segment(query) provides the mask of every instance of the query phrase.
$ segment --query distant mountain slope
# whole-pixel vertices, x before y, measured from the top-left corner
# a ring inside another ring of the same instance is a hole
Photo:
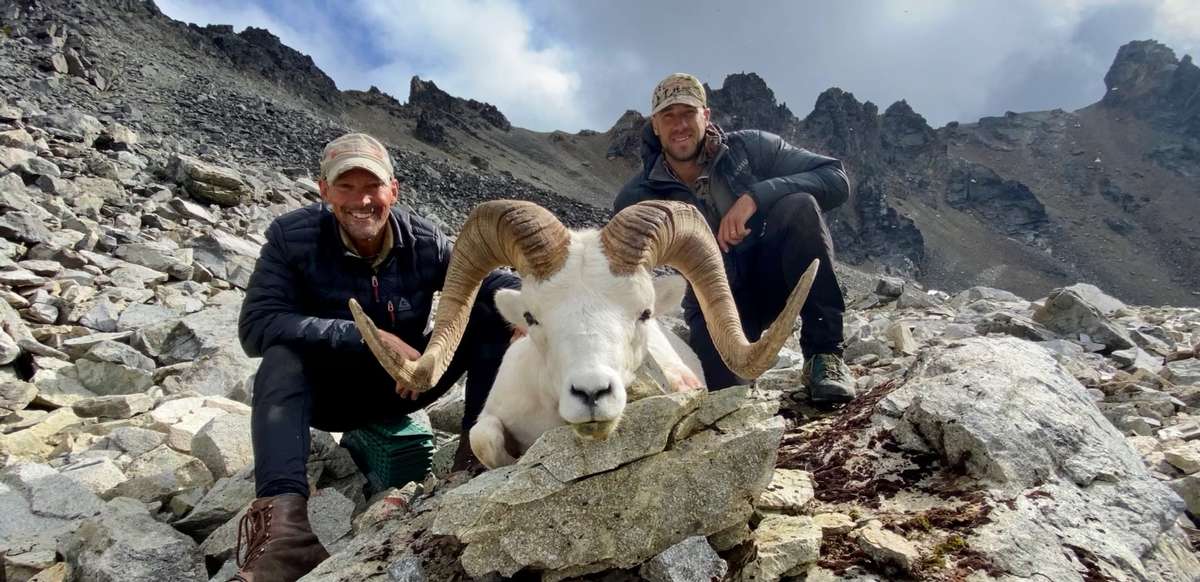
[[[1151,40],[1122,46],[1106,78],[1108,93],[1100,102],[1080,110],[1016,113],[933,129],[902,100],[880,113],[877,107],[837,88],[821,93],[812,112],[802,120],[794,117],[755,74],[730,75],[722,88],[710,91],[715,119],[727,129],[757,127],[779,132],[798,144],[845,160],[855,186],[851,201],[831,217],[842,259],[907,272],[933,286],[954,289],[980,284],[1002,287],[1035,298],[1054,287],[1079,280],[1094,282],[1135,303],[1200,305],[1200,104],[1200,71],[1188,56],[1178,60],[1170,49]]]
[[[123,115],[120,106],[137,110],[137,119],[123,119],[131,124],[152,126],[156,133],[168,133],[189,144],[208,144],[243,162],[264,161],[284,167],[312,166],[323,142],[347,128],[367,129],[386,138],[395,148],[453,162],[465,170],[507,175],[532,187],[602,207],[607,205],[613,184],[623,179],[635,167],[625,159],[606,156],[611,135],[595,132],[534,132],[511,126],[501,112],[487,103],[451,97],[431,82],[413,78],[408,104],[378,91],[342,91],[307,57],[286,46],[269,31],[251,28],[235,33],[230,26],[190,26],[164,16],[149,0],[0,0],[0,23],[15,37],[45,37],[49,43],[49,31],[66,29],[67,38],[108,81],[102,90],[88,82],[46,89],[68,94],[83,110],[111,107],[114,115]],[[11,73],[9,94],[23,95],[30,76],[17,70],[0,72],[0,79]]]

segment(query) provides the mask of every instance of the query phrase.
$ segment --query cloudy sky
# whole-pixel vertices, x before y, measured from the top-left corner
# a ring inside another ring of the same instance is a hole
[[[1173,48],[1178,56],[1200,52],[1200,0],[844,0],[838,1],[763,0],[741,3],[724,0],[339,0],[155,0],[167,15],[190,23],[266,27],[291,47],[309,55],[343,89],[363,89],[374,85],[404,102],[412,75],[432,80],[450,93],[496,104],[515,125],[538,130],[608,129],[626,108],[645,112],[655,82],[670,72],[690,72],[717,88],[729,73],[756,72],[801,118],[809,113],[818,93],[834,85],[883,107],[903,98],[936,127],[953,120],[974,121],[981,116],[1053,108],[1076,109],[1098,100],[1104,93],[1103,78],[1119,46],[1131,40],[1153,38]]]

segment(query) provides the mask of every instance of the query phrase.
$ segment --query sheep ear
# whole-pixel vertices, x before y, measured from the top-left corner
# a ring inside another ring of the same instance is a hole
[[[495,294],[495,304],[502,317],[511,325],[515,328],[525,332],[529,331],[524,316],[526,310],[521,292],[517,290],[509,289],[500,289]]]
[[[653,282],[655,293],[654,314],[659,315],[666,315],[671,314],[679,310],[682,299],[687,287],[687,282],[683,277],[676,275],[656,278]]]

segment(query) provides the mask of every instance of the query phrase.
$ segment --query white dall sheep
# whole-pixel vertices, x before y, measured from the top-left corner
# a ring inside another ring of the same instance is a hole
[[[548,211],[532,203],[502,200],[479,204],[463,226],[455,246],[428,347],[419,360],[409,361],[383,346],[373,325],[351,299],[355,320],[376,357],[400,384],[420,392],[437,383],[459,342],[483,277],[496,266],[511,265],[522,275],[522,289],[498,291],[495,303],[504,317],[527,334],[507,350],[481,416],[470,434],[472,451],[489,469],[513,463],[546,429],[569,424],[582,436],[604,439],[615,427],[626,405],[626,388],[650,352],[661,367],[674,391],[704,387],[698,358],[681,340],[660,328],[653,316],[678,303],[684,289],[678,278],[652,280],[654,266],[672,266],[691,282],[718,352],[731,370],[743,377],[756,377],[769,368],[790,332],[815,276],[817,261],[810,265],[777,319],[756,343],[746,340],[725,275],[720,252],[703,216],[693,206],[676,202],[643,202],[621,211],[601,230],[569,231]]]

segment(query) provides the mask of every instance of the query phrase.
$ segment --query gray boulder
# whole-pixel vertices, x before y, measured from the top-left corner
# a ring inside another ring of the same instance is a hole
[[[207,396],[219,396],[245,403],[250,403],[251,379],[259,364],[260,359],[247,357],[243,352],[230,349],[222,349],[213,353],[200,357],[189,367],[181,373],[164,381],[164,387],[173,392],[190,392]]]
[[[0,215],[0,237],[19,242],[31,244],[46,244],[51,242],[54,236],[43,220],[26,211],[15,211],[11,212],[7,211]]]
[[[77,460],[64,466],[60,469],[61,474],[80,484],[101,498],[109,498],[112,489],[126,480],[125,474],[112,459],[105,457],[92,457]]]
[[[218,479],[230,476],[253,464],[254,459],[250,427],[250,417],[239,414],[228,414],[211,419],[192,439],[191,448],[192,455],[204,462],[214,477]]]
[[[97,199],[102,203],[113,204],[121,204],[126,201],[127,195],[122,185],[114,179],[90,176],[78,176],[72,180],[73,184],[69,188],[79,193],[72,199],[72,205],[78,209],[86,203],[81,199],[85,196]]]
[[[245,288],[260,251],[259,245],[219,229],[214,229],[207,233],[189,240],[186,245],[193,249],[194,262],[205,269],[214,277],[225,280],[241,288]]]
[[[738,580],[744,582],[754,582],[764,580],[777,580],[793,569],[815,562],[819,556],[822,536],[822,530],[811,517],[774,514],[766,514],[753,533],[755,552],[753,559],[741,569]]]
[[[1028,303],[1025,299],[1010,292],[999,289],[981,286],[976,286],[963,291],[957,294],[950,300],[949,304],[956,309],[961,309],[973,302],[980,301],[1000,302],[1009,303],[1020,305]]]
[[[139,304],[131,305],[122,311],[115,326],[119,332],[132,333],[152,326],[178,318],[181,314],[176,310],[166,306],[155,304]]]
[[[456,384],[450,391],[427,408],[428,414],[433,428],[439,430],[456,434],[462,431],[462,422],[465,406],[465,393],[462,384]]]
[[[167,435],[162,432],[131,426],[125,426],[114,429],[107,437],[113,447],[128,454],[132,457],[138,457],[160,446],[165,442]]]
[[[67,560],[71,573],[71,579],[99,582],[206,582],[208,578],[202,557],[194,541],[166,524],[156,521],[140,504],[126,500],[114,500],[103,514],[83,522],[76,531],[62,540],[58,548]]]
[[[160,346],[159,359],[163,364],[172,364],[193,361],[203,356],[212,354],[224,348],[231,352],[241,353],[241,349],[236,333],[231,332],[237,329],[240,304],[225,304],[203,310],[184,317],[173,327]]]
[[[255,499],[255,487],[252,467],[247,467],[236,475],[220,479],[196,505],[188,515],[173,524],[175,528],[188,534],[196,539],[203,540],[219,527],[229,522],[243,509]]]
[[[181,217],[185,219],[195,220],[209,224],[216,224],[217,220],[205,207],[183,198],[175,198],[169,201],[169,207]]]
[[[1194,358],[1184,360],[1180,360],[1168,363],[1163,371],[1163,375],[1172,382],[1179,385],[1190,384],[1200,384],[1200,359]]]
[[[37,390],[36,386],[30,383],[18,380],[0,381],[0,418],[18,410],[23,410],[29,403],[33,401],[37,394]]]
[[[211,164],[189,156],[177,155],[171,160],[167,172],[176,182],[182,184],[191,195],[200,200],[224,206],[238,206],[254,193],[253,186],[242,178],[239,173],[231,169]]]
[[[1070,288],[1062,288],[1051,292],[1044,305],[1034,313],[1033,319],[1053,331],[1068,337],[1076,338],[1082,333],[1111,350],[1122,350],[1135,346],[1129,332],[1122,326],[1108,319],[1099,308],[1091,303],[1077,290]]]
[[[14,339],[0,327],[0,365],[7,365],[13,362],[20,354],[21,350]]]
[[[0,548],[7,550],[4,567],[11,574],[20,575],[22,568],[10,566],[20,563],[38,563],[48,554],[53,561],[56,539],[78,526],[79,519],[96,515],[102,509],[102,504],[93,493],[45,465],[27,464],[9,468],[0,474]]]
[[[192,250],[180,248],[175,244],[164,241],[145,243],[132,243],[117,247],[115,254],[126,261],[158,271],[167,273],[176,279],[187,280],[191,278],[193,269],[192,265],[193,259]]]
[[[110,340],[102,340],[90,346],[80,359],[97,362],[119,364],[129,367],[152,372],[156,366],[152,359],[142,354],[135,349],[125,344]]]
[[[93,393],[105,396],[143,393],[153,385],[153,372],[140,368],[121,364],[81,359],[75,365],[75,374],[80,384]]]
[[[612,445],[579,441],[568,426],[550,431],[516,465],[488,472],[444,495],[431,532],[454,536],[467,545],[460,559],[468,575],[477,577],[493,572],[508,576],[525,567],[552,571],[555,579],[606,568],[626,568],[640,564],[690,536],[711,534],[748,521],[754,501],[770,480],[782,429],[781,419],[772,417],[778,405],[747,398],[746,387],[709,394],[685,393],[647,398],[628,405],[625,420],[611,437]]]
[[[1109,295],[1094,285],[1086,283],[1075,283],[1062,289],[1072,291],[1089,304],[1097,308],[1100,313],[1107,317],[1113,316],[1117,311],[1127,308],[1126,304],[1115,298]]]
[[[74,109],[68,109],[60,112],[36,116],[28,120],[36,127],[58,130],[75,137],[86,144],[90,144],[105,130],[103,125],[96,117]]]
[[[71,520],[89,517],[99,514],[103,505],[99,498],[84,486],[47,465],[32,463],[13,466],[0,473],[0,481],[13,488],[25,496],[33,513],[43,517]]]
[[[61,177],[61,171],[54,163],[42,158],[36,157],[31,157],[25,159],[9,168],[8,170],[21,174],[28,180],[32,181],[41,176],[57,177]]]
[[[154,399],[147,394],[130,394],[122,395],[104,396],[79,400],[72,405],[74,411],[80,418],[92,418],[127,419],[147,411],[153,406]]]
[[[126,472],[129,479],[113,489],[112,493],[118,496],[134,498],[144,502],[165,501],[173,495],[195,487],[207,487],[212,485],[213,478],[206,466],[200,461],[166,447],[159,447],[132,462]]]
[[[651,582],[707,582],[724,579],[729,566],[713,549],[705,537],[695,536],[681,541],[642,565],[639,571],[642,577]]]
[[[355,503],[334,489],[327,488],[319,491],[309,499],[309,514],[311,518],[311,525],[320,542],[327,548],[333,547],[351,531],[351,518],[355,507]]]
[[[1016,500],[1011,505],[999,503],[990,514],[992,522],[978,529],[973,544],[1009,574],[1026,578],[1038,573],[1055,580],[1081,580],[1066,548],[1077,547],[1088,552],[1106,575],[1133,574],[1140,580],[1154,579],[1146,572],[1156,547],[1177,535],[1174,525],[1183,512],[1183,503],[1167,487],[1150,476],[1136,452],[1091,401],[1085,389],[1040,346],[1011,338],[977,338],[924,352],[910,370],[905,385],[882,400],[879,407],[900,421],[890,425],[909,447],[932,449],[947,467],[959,468],[1000,496]],[[1188,580],[1181,571],[1164,579]]]
[[[1081,385],[1055,362],[1051,355],[1035,344],[1009,338],[965,340],[959,347],[940,350],[934,356],[917,359],[904,387],[887,398],[896,401],[913,396],[902,417],[925,441],[932,444],[951,466],[963,465],[972,476],[1002,486],[1023,489],[1051,479],[1064,478],[1082,487],[1097,481],[1130,476],[1137,478],[1146,476],[1139,457],[1097,409]]]
[[[118,332],[117,324],[120,313],[125,306],[121,303],[113,302],[108,295],[101,295],[94,302],[88,310],[79,318],[78,323],[83,326],[102,332]]]

